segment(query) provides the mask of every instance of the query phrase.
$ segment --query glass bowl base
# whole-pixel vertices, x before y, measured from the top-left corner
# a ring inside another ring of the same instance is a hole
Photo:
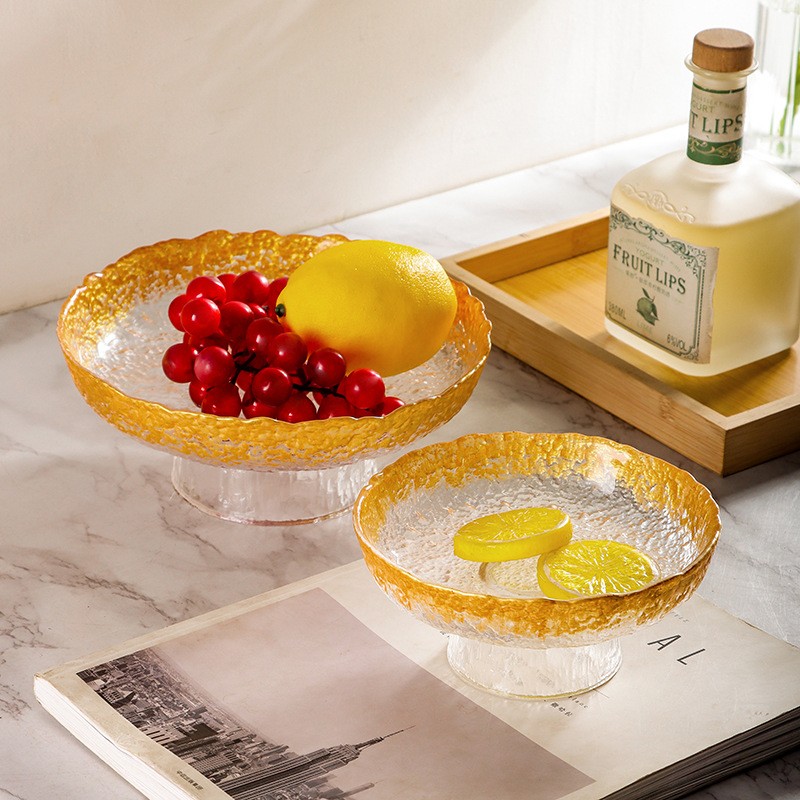
[[[536,699],[551,698],[579,694],[600,686],[615,675],[621,665],[621,647],[617,638],[586,646],[538,649],[500,645],[454,635],[448,635],[447,656],[451,668],[464,680],[483,689],[505,696]]]
[[[347,465],[318,470],[257,471],[221,467],[175,456],[172,468],[172,483],[177,492],[192,505],[211,516],[239,523],[282,526],[315,522],[342,514],[352,506],[360,490],[384,463],[379,459],[366,459]]]

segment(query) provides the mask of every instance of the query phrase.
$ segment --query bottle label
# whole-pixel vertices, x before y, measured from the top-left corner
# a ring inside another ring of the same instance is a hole
[[[742,152],[744,129],[745,86],[727,90],[715,90],[704,88],[695,82],[692,89],[687,154],[689,158],[699,163],[715,165],[731,164],[741,159]]]
[[[612,204],[610,216],[606,297],[606,317],[678,357],[696,363],[709,363],[711,348],[712,300],[719,248],[697,246],[671,236],[642,219],[634,218]]]

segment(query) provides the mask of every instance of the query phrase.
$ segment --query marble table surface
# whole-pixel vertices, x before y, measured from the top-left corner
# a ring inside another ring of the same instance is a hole
[[[121,434],[89,410],[75,390],[58,347],[55,328],[59,302],[0,316],[0,798],[80,800],[136,798],[140,795],[72,737],[36,703],[31,686],[35,672],[360,557],[349,515],[314,525],[276,528],[238,525],[208,517],[177,497],[170,481],[171,458]],[[500,351],[494,349],[476,392],[462,411],[429,439],[446,440],[468,432],[513,429],[532,431],[575,431],[615,438],[686,468],[710,488],[721,508],[724,535],[699,594],[775,636],[800,646],[800,451],[721,479]],[[313,232],[337,231],[355,238],[380,238],[415,244],[440,258],[605,206],[614,181],[632,166],[682,144],[683,131],[670,130],[358,217]],[[699,800],[752,800],[800,798],[800,749],[691,795]]]

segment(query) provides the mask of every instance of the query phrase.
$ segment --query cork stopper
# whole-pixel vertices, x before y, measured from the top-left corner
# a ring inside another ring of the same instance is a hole
[[[695,36],[693,45],[692,62],[699,68],[714,72],[738,72],[750,68],[753,62],[754,41],[748,34],[734,29],[718,28],[703,30]]]

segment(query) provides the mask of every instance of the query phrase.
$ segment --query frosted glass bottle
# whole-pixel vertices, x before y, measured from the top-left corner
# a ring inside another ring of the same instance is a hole
[[[800,335],[800,185],[778,169],[742,151],[745,88],[748,74],[753,71],[753,41],[747,34],[726,29],[712,29],[696,35],[692,54],[685,63],[694,74],[687,150],[663,156],[625,174],[612,191],[606,293],[606,328],[611,334],[645,354],[681,372],[701,376],[717,374],[789,349]]]

